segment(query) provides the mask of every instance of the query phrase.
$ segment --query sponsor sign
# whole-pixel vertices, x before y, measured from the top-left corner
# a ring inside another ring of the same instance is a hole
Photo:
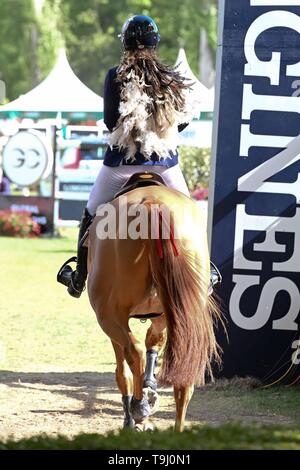
[[[229,344],[223,334],[219,332],[219,339],[224,350],[224,366],[221,374],[228,377],[249,375],[261,378],[266,385],[274,383],[296,383],[300,377],[299,309],[300,305],[300,135],[300,0],[222,0],[220,4],[219,40],[215,119],[214,126],[214,141],[209,220],[212,259],[219,267],[223,276],[223,283],[218,291],[227,319]]]
[[[2,156],[4,172],[11,182],[24,187],[33,185],[43,178],[49,176],[53,163],[53,152],[48,140],[41,132],[34,130],[28,131],[21,131],[12,136],[8,141],[4,148]]]

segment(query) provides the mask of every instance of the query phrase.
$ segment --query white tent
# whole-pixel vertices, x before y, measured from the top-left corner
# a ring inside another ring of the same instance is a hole
[[[199,103],[199,107],[201,112],[213,112],[214,104],[214,88],[209,89],[201,83],[192,71],[188,63],[186,55],[184,48],[180,48],[179,51],[175,66],[178,66],[177,69],[181,74],[183,76],[189,79],[193,84],[193,93]]]
[[[85,116],[94,117],[99,120],[103,114],[103,98],[99,96],[82,83],[72,70],[68,61],[65,50],[61,49],[59,52],[58,59],[54,67],[47,77],[37,86],[30,91],[11,102],[6,105],[0,107],[0,113],[4,113],[5,116],[16,116],[20,115],[29,117],[37,115],[38,117],[55,116],[60,112],[63,117],[80,118],[84,118]]]
[[[196,108],[198,112],[196,119],[193,120],[185,130],[180,133],[180,139],[181,145],[185,145],[206,148],[211,147],[212,137],[212,114],[214,107],[214,88],[209,89],[201,83],[192,71],[188,63],[185,51],[182,47],[179,51],[178,56],[176,61],[177,69],[181,74],[183,76],[189,79],[194,84],[192,88],[191,98],[196,104]]]

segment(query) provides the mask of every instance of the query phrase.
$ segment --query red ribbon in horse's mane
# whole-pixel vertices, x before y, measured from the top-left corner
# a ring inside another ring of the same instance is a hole
[[[158,218],[155,219],[158,221],[157,226],[157,231],[156,244],[159,257],[161,260],[164,258],[163,247],[161,236],[161,228],[163,224],[167,225],[167,222],[161,209],[157,209],[158,214]],[[179,256],[180,253],[178,249],[174,235],[174,231],[172,225],[172,223],[170,223],[170,242],[172,246],[174,254],[174,256]]]

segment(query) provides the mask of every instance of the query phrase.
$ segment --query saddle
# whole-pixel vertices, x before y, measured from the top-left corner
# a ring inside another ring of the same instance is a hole
[[[132,175],[125,183],[118,192],[114,195],[113,200],[126,193],[140,187],[144,187],[153,185],[160,186],[167,186],[162,176],[158,174],[151,172],[144,171],[146,172],[138,172]],[[83,246],[87,239],[89,234],[89,229],[88,227],[85,233],[79,242],[79,246]],[[91,221],[92,222],[93,218]]]
[[[150,172],[144,171],[146,172],[138,172],[132,175],[129,179],[115,195],[114,198],[115,199],[122,195],[126,194],[128,192],[140,187],[144,187],[153,185],[160,186],[167,186],[162,176],[156,173]],[[211,272],[209,289],[208,294],[210,295],[213,293],[215,285],[222,283],[222,276],[220,272],[214,263],[210,260]],[[146,315],[139,315],[137,314],[131,316],[134,318],[151,318],[155,316],[160,316],[162,313],[151,313]]]
[[[167,186],[162,176],[156,173],[146,171],[144,172],[138,172],[132,175],[115,195],[114,194],[113,200],[126,193],[140,187],[144,187],[153,185],[158,186]],[[217,267],[210,261],[211,269],[211,276],[209,290],[209,296],[214,292],[214,285],[222,283],[222,277]],[[83,246],[89,234],[89,228],[86,232],[80,241],[80,246]],[[147,318],[148,316],[135,314],[136,315],[131,315],[135,318]],[[159,316],[162,314],[160,313],[151,313],[148,317]]]
[[[115,195],[113,199],[115,199],[122,195],[126,194],[128,192],[140,187],[144,187],[153,185],[160,186],[167,186],[162,176],[158,174],[151,172],[138,172],[133,174],[122,187]]]

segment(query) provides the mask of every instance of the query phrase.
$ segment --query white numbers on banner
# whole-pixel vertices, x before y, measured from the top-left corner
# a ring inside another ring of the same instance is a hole
[[[292,355],[292,359],[291,359],[293,364],[296,365],[300,364],[300,340],[295,340],[292,344],[292,349],[295,350]]]

